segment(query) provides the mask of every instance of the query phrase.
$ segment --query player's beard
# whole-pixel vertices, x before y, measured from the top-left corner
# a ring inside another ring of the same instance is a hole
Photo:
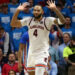
[[[40,19],[42,15],[43,14],[40,14],[37,16],[34,15],[35,19]]]

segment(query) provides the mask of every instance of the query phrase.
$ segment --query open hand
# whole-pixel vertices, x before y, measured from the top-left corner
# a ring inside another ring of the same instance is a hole
[[[56,9],[55,1],[49,0],[47,1],[48,7],[47,5],[48,8],[53,10]]]
[[[17,9],[17,10],[21,11],[25,10],[28,4],[26,3],[21,4],[23,5],[20,4]]]

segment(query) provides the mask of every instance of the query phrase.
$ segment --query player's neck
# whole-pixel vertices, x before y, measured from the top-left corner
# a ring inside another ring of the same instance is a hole
[[[43,17],[42,16],[38,18],[35,18],[35,21],[41,21]]]

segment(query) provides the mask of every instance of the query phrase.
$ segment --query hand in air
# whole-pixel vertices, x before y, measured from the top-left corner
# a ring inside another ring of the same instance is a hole
[[[20,4],[17,9],[17,10],[21,11],[25,10],[28,4],[26,3],[21,4],[23,5]]]
[[[55,1],[49,0],[47,2],[48,6],[47,7],[52,10],[56,9]]]

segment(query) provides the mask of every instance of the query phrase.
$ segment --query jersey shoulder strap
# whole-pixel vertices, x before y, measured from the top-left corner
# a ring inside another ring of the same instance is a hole
[[[32,16],[29,23],[29,27],[31,23],[33,19],[33,18]]]
[[[51,31],[47,28],[46,24],[46,20],[47,18],[45,16],[44,21],[44,25],[46,29],[46,30]]]

